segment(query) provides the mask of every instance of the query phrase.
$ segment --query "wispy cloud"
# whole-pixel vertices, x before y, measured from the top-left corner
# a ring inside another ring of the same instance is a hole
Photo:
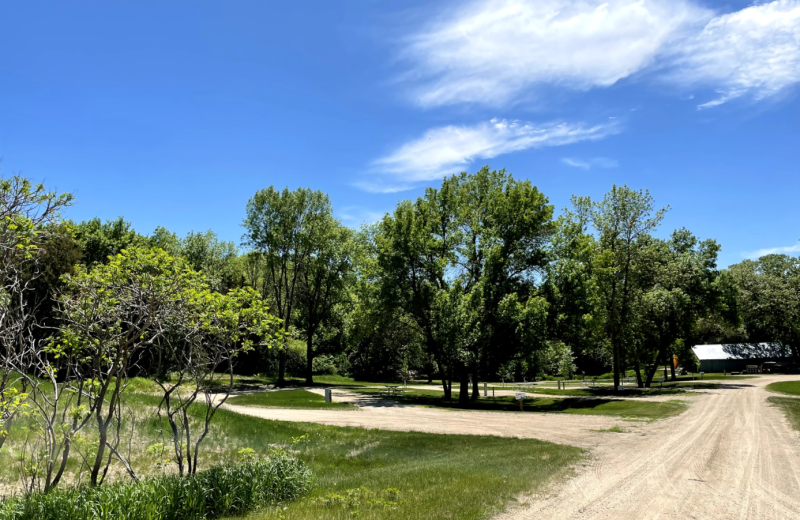
[[[614,159],[599,157],[598,157],[587,160],[572,158],[562,158],[561,162],[566,165],[579,168],[586,170],[589,170],[594,167],[606,169],[615,168],[619,166],[619,162]]]
[[[426,108],[459,103],[476,103],[499,106],[515,103],[539,92],[545,86],[583,90],[595,87],[606,87],[634,75],[665,78],[688,87],[700,86],[718,91],[716,97],[699,105],[699,109],[711,108],[744,96],[758,101],[769,98],[800,82],[800,0],[777,0],[759,3],[735,12],[716,14],[693,0],[472,0],[446,13],[407,39],[401,55],[411,64],[405,78],[412,81],[411,94],[415,103]]]
[[[618,132],[619,124],[612,123],[594,125],[563,123],[537,124],[514,121],[494,119],[471,126],[447,126],[430,129],[420,137],[404,144],[388,155],[371,163],[373,176],[369,181],[356,184],[364,190],[379,192],[403,191],[421,182],[442,178],[447,175],[463,171],[476,162],[492,158],[505,154],[529,149],[565,145],[582,141],[597,140]]]
[[[370,210],[360,206],[347,206],[341,208],[337,211],[337,215],[343,223],[352,227],[357,227],[363,224],[371,224],[382,219],[385,214],[385,212]]]
[[[410,38],[402,55],[412,63],[409,77],[419,81],[414,100],[421,106],[428,107],[465,102],[501,105],[514,101],[532,87],[541,84],[555,84],[576,89],[607,86],[646,68],[664,47],[680,38],[692,27],[701,28],[713,14],[703,8],[684,0],[477,0],[449,13]]]
[[[741,257],[752,259],[757,259],[763,256],[773,254],[785,254],[800,253],[800,244],[782,247],[767,248],[761,249],[755,251],[749,252],[743,252]]]
[[[800,82],[800,0],[779,0],[752,6],[736,12],[719,16],[711,20],[699,34],[681,43],[674,76],[679,82],[709,86],[717,90],[719,97],[699,105],[698,110],[713,107],[746,95],[758,100],[769,98]]]

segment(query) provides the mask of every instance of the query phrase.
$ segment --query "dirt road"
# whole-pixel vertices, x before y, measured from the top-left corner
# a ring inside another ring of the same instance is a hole
[[[800,518],[800,436],[790,428],[781,411],[765,403],[770,394],[762,388],[771,381],[799,378],[795,376],[767,376],[712,390],[704,390],[689,399],[693,403],[688,412],[677,417],[646,424],[605,417],[556,414],[450,411],[440,409],[398,406],[366,406],[358,411],[294,410],[230,406],[234,411],[270,419],[313,422],[335,425],[439,433],[483,434],[535,438],[589,448],[590,456],[586,463],[576,469],[576,475],[547,496],[521,497],[522,504],[498,516],[496,520],[549,519],[670,519],[675,518],[720,519],[777,519]],[[627,433],[605,433],[594,431],[620,425]]]
[[[781,519],[800,518],[800,436],[790,428],[781,411],[767,404],[766,399],[770,394],[762,388],[769,382],[797,377],[775,376],[748,380],[716,390],[704,391],[689,410],[681,416],[647,425],[627,434],[606,434],[607,439],[592,450],[592,459],[555,494],[545,498],[535,497],[527,505],[507,511],[494,520],[511,520],[551,518],[610,519],[671,519],[675,518],[718,519]]]

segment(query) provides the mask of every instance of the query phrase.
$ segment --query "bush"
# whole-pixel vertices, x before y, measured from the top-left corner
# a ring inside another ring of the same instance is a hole
[[[338,375],[337,368],[333,357],[326,355],[319,355],[312,360],[312,369],[314,375]]]
[[[92,488],[83,487],[52,491],[46,494],[37,493],[9,499],[0,503],[0,520],[108,520],[115,519],[180,520],[211,519],[229,515],[240,515],[259,506],[297,498],[309,490],[312,476],[304,463],[283,454],[271,458],[217,466],[190,477],[166,476],[148,479],[136,483],[130,482]]]

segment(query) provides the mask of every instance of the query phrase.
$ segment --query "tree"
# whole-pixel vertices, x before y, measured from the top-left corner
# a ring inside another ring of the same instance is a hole
[[[795,360],[800,359],[800,258],[777,254],[763,256],[757,260],[746,260],[729,268],[729,272],[737,287],[737,302],[738,312],[745,328],[747,339],[751,342],[776,342],[789,349]]]
[[[243,241],[260,254],[251,258],[263,263],[259,275],[261,280],[260,289],[264,298],[268,300],[278,316],[283,322],[285,331],[291,332],[295,322],[304,270],[308,265],[311,258],[321,253],[327,245],[323,242],[329,235],[332,211],[329,199],[323,192],[300,188],[291,192],[287,187],[281,192],[271,186],[258,191],[248,202],[243,224],[246,230]],[[279,362],[278,385],[285,385],[286,359],[286,344],[279,346]]]
[[[103,222],[98,218],[82,222],[74,226],[74,236],[82,251],[82,262],[88,265],[108,262],[110,257],[117,255],[123,250],[135,247],[146,247],[147,239],[136,232],[130,223],[120,216],[116,219]]]
[[[674,231],[669,241],[652,240],[644,253],[643,261],[644,267],[638,271],[647,278],[638,280],[641,291],[638,298],[634,303],[635,310],[632,314],[635,330],[632,344],[634,352],[633,359],[640,386],[650,386],[659,364],[672,367],[672,375],[675,380],[672,355],[692,344],[698,336],[697,328],[699,320],[709,316],[719,309],[722,302],[717,280],[716,258],[720,247],[712,240],[700,241],[685,228]],[[645,369],[645,378],[641,377],[640,369]]]
[[[307,357],[306,384],[313,384],[314,340],[321,328],[331,317],[334,309],[349,298],[348,291],[353,282],[353,264],[354,246],[352,232],[331,217],[321,221],[317,231],[317,246],[312,254],[308,256],[301,267],[297,309],[298,315],[296,323],[304,332],[306,337]]]
[[[158,417],[164,416],[169,424],[175,461],[180,475],[197,473],[199,447],[208,434],[210,424],[219,408],[226,402],[234,386],[234,365],[237,357],[257,346],[269,346],[276,341],[281,341],[278,319],[269,314],[266,304],[254,288],[234,289],[225,294],[212,291],[205,279],[192,275],[184,278],[188,283],[175,295],[170,312],[162,314],[162,326],[165,330],[153,345],[155,364],[151,376],[163,391]],[[177,271],[186,269],[177,264]]]
[[[588,215],[597,235],[597,246],[592,270],[600,302],[597,308],[597,317],[602,325],[604,338],[611,348],[615,390],[619,388],[620,378],[632,333],[632,307],[637,297],[639,274],[637,270],[645,268],[644,251],[650,235],[659,225],[668,208],[654,210],[654,202],[648,191],[637,191],[624,186],[613,186],[600,202],[593,202],[589,199],[573,198],[573,203],[579,213]]]
[[[465,173],[444,179],[440,189],[427,188],[425,196],[414,202],[401,202],[393,214],[385,217],[376,238],[383,294],[413,318],[425,342],[426,348],[438,366],[446,397],[450,397],[452,379],[457,377],[464,387],[472,375],[473,396],[477,397],[479,377],[494,372],[510,359],[523,354],[525,349],[542,345],[544,339],[523,341],[516,310],[540,311],[546,307],[546,302],[530,303],[534,299],[540,299],[535,282],[547,260],[545,249],[553,231],[552,208],[542,194],[527,181],[518,181],[504,171],[492,171],[485,167],[472,175]],[[463,328],[468,322],[471,332],[455,335],[448,324],[458,316],[447,314],[457,312]]]
[[[36,290],[43,275],[42,258],[54,250],[49,246],[57,240],[63,229],[56,225],[60,218],[60,211],[72,203],[72,195],[47,191],[42,184],[35,184],[20,175],[9,178],[0,178],[0,448],[4,443],[9,429],[20,408],[20,396],[28,392],[28,379],[24,377],[25,354],[39,348],[38,319],[38,309],[50,295]]]
[[[113,456],[120,461],[134,480],[136,475],[120,448],[124,407],[122,399],[130,374],[136,369],[145,349],[160,341],[168,330],[166,323],[173,319],[175,303],[186,297],[186,292],[201,282],[199,274],[189,269],[162,250],[135,248],[121,251],[106,264],[100,264],[91,269],[81,266],[65,278],[65,287],[59,299],[60,334],[47,351],[54,359],[66,360],[70,368],[65,375],[68,384],[85,402],[76,405],[85,407],[87,417],[93,417],[99,436],[97,451],[87,455],[91,485],[102,484]]]

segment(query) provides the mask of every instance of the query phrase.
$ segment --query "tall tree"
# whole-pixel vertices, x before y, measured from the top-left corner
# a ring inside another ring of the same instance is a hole
[[[260,289],[279,318],[283,321],[285,330],[290,334],[297,325],[295,321],[303,279],[303,273],[312,258],[324,251],[332,220],[332,210],[328,196],[322,192],[303,188],[292,191],[286,188],[280,192],[271,186],[258,191],[248,202],[243,226],[247,229],[242,241],[259,253],[257,260],[263,262]],[[286,342],[278,347],[279,363],[278,385],[285,385],[286,361]]]
[[[668,208],[655,209],[653,200],[648,191],[634,190],[624,186],[613,186],[601,201],[594,202],[589,199],[573,198],[577,212],[588,215],[597,235],[597,247],[594,261],[593,271],[600,301],[597,309],[604,337],[611,349],[615,389],[620,388],[620,376],[623,369],[627,347],[630,343],[632,334],[632,308],[637,296],[639,275],[638,270],[645,267],[644,253],[651,234],[660,224]]]
[[[378,236],[378,257],[382,272],[381,282],[386,291],[415,321],[424,338],[428,351],[436,361],[442,376],[445,394],[449,397],[453,379],[458,378],[464,388],[471,374],[473,383],[473,395],[477,397],[477,382],[481,375],[487,376],[508,360],[536,343],[522,340],[518,319],[510,310],[542,311],[547,303],[530,304],[531,299],[540,298],[535,282],[547,261],[546,248],[553,230],[552,209],[543,195],[527,181],[518,181],[504,171],[492,171],[486,166],[473,175],[463,173],[445,179],[438,190],[429,188],[423,197],[414,202],[402,202],[393,214],[384,218]],[[458,318],[461,334],[454,334],[446,313],[452,320]],[[465,399],[467,392],[462,391],[459,399]]]
[[[795,360],[800,359],[800,258],[777,254],[763,256],[757,260],[746,260],[729,268],[729,272],[738,289],[737,307],[750,342],[777,342],[790,350]]]
[[[76,241],[82,249],[82,261],[87,265],[108,263],[110,257],[119,254],[122,250],[134,247],[147,246],[147,239],[135,231],[130,223],[120,216],[116,219],[103,222],[98,218],[82,222],[74,226],[74,236]]]

